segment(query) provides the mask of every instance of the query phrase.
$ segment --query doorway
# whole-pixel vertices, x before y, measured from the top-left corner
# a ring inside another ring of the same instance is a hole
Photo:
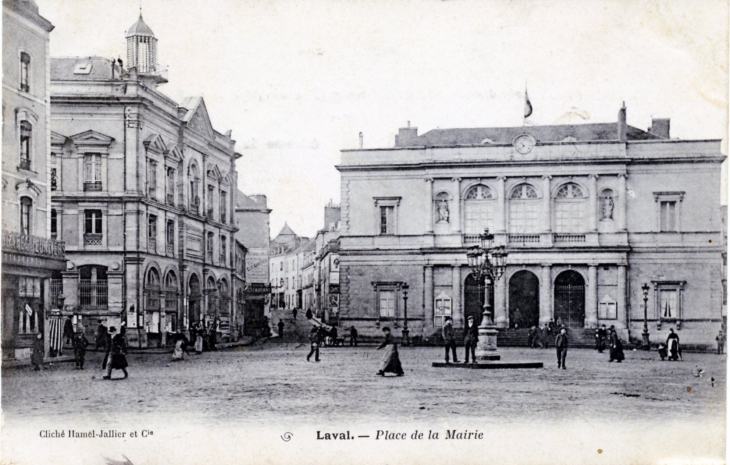
[[[472,316],[476,325],[480,326],[484,308],[484,296],[485,292],[484,279],[476,279],[473,274],[469,274],[465,280],[464,289],[464,326],[466,326],[468,317]],[[494,312],[494,285],[490,290],[490,302],[492,306],[492,312]]]
[[[523,270],[517,272],[510,278],[509,285],[509,327],[527,328],[539,325],[539,281],[536,275],[529,271]]]
[[[581,274],[572,270],[568,270],[559,274],[555,281],[554,301],[555,317],[556,324],[560,318],[562,324],[568,327],[575,328],[583,328],[585,323],[585,283]]]

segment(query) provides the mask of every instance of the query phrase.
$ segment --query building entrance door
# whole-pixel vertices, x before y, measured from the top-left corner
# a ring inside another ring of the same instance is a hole
[[[555,284],[554,297],[555,321],[562,320],[562,324],[568,327],[579,328],[584,328],[585,312],[585,285],[583,277],[578,273],[572,270],[562,272],[556,279]]]
[[[472,316],[477,326],[481,324],[481,320],[484,309],[484,279],[477,280],[471,273],[465,280],[464,289],[464,326],[466,326],[468,317]],[[494,287],[492,286],[490,294],[490,302],[494,305]]]
[[[516,273],[510,278],[509,285],[509,327],[527,328],[539,325],[539,281],[536,275],[529,271],[523,270]]]

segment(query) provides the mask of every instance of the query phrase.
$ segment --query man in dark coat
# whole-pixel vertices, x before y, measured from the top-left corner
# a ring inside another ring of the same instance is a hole
[[[543,325],[540,331],[540,340],[542,348],[547,348],[550,335],[550,331],[548,326],[547,325]]]
[[[311,347],[310,351],[306,358],[308,362],[312,355],[315,354],[315,361],[318,362],[320,361],[319,356],[319,349],[321,341],[321,337],[320,332],[317,326],[313,326],[310,331],[309,336]]]
[[[106,365],[106,375],[102,379],[111,379],[111,375],[112,369],[120,369],[123,371],[125,380],[128,376],[128,373],[126,369],[128,365],[126,358],[126,346],[124,336],[116,333],[116,327],[109,327],[110,343],[105,361]]]
[[[311,308],[309,309],[308,309],[305,315],[308,320],[312,319],[313,315]]]
[[[565,328],[561,328],[560,332],[556,338],[555,342],[557,357],[558,368],[566,369],[565,362],[567,354],[568,346],[568,340],[567,331]]]
[[[284,325],[283,321],[280,319],[277,325],[278,331],[278,335],[280,339],[283,339],[283,335]]]
[[[457,356],[456,342],[451,317],[446,316],[444,324],[442,330],[442,334],[444,341],[445,357],[445,361],[447,364],[450,363],[449,352],[450,350],[453,356],[454,363],[459,363]]]
[[[86,347],[88,346],[88,341],[84,334],[84,329],[82,325],[78,325],[77,330],[74,336],[73,341],[73,346],[75,361],[75,365],[76,369],[84,369]]]
[[[472,363],[477,363],[475,354],[475,350],[477,345],[478,339],[478,329],[474,321],[473,316],[469,316],[467,321],[467,325],[464,330],[465,334],[464,340],[465,352],[465,358],[464,362],[465,364],[469,363],[469,356],[471,352]]]
[[[527,340],[528,344],[528,347],[533,348],[537,347],[538,332],[536,327],[532,326],[529,330],[528,332],[528,336]]]
[[[296,308],[295,307],[292,311],[292,315],[294,320],[296,320],[296,319],[298,313],[298,309]]]
[[[605,343],[607,335],[607,331],[604,323],[601,327],[596,329],[596,349],[599,353],[603,353],[605,347]]]
[[[107,329],[101,321],[100,321],[97,329],[95,342],[96,346],[96,350],[102,349],[107,350],[108,348],[108,334]]]
[[[355,327],[353,326],[352,325],[349,331],[350,333],[350,346],[354,346],[357,347],[357,341],[358,333]]]
[[[66,318],[65,320],[63,332],[64,342],[66,344],[72,344],[74,336],[74,331],[73,324],[70,318]]]
[[[613,325],[612,325],[609,331],[610,346],[609,349],[609,362],[613,362],[615,360],[620,364],[625,358],[623,350],[622,343]]]

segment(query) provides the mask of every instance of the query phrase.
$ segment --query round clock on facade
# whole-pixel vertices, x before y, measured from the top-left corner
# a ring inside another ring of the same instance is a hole
[[[525,154],[529,153],[535,145],[536,141],[534,137],[528,134],[523,134],[516,137],[513,141],[513,145],[518,153]]]

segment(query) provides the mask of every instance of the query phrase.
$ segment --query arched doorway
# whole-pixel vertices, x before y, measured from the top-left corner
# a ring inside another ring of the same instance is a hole
[[[466,277],[464,288],[464,327],[469,316],[473,316],[476,324],[480,326],[484,308],[484,278],[477,280],[472,273]],[[494,287],[492,286],[490,294],[490,301],[494,306]]]
[[[554,301],[555,321],[562,320],[562,324],[569,327],[580,328],[584,327],[585,313],[585,285],[583,277],[577,272],[572,270],[568,270],[559,274],[555,281]]]
[[[201,296],[200,281],[196,274],[192,274],[189,280],[189,300],[188,315],[190,328],[195,324],[197,324],[200,320],[200,302]]]
[[[509,281],[509,327],[514,328],[516,324],[520,328],[526,328],[539,325],[539,281],[536,275],[525,269],[514,274]]]

